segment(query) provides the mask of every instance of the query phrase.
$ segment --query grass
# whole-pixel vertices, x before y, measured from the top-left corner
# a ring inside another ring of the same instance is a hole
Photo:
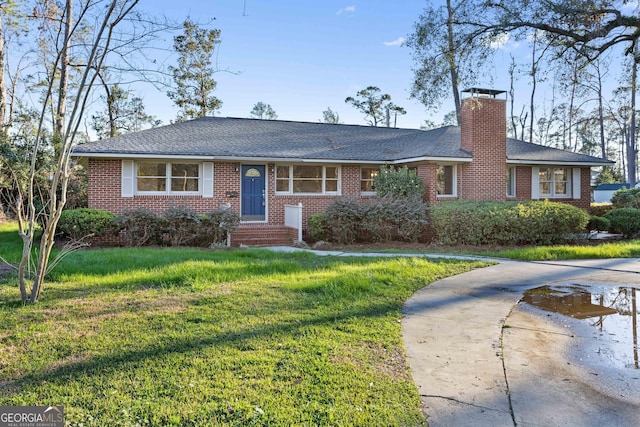
[[[640,240],[634,240],[630,241],[609,242],[591,246],[569,245],[546,246],[508,249],[497,251],[489,251],[480,253],[485,256],[508,258],[529,261],[558,260],[581,259],[599,259],[622,258],[636,258],[640,257]]]
[[[182,248],[178,249],[113,249],[87,250],[73,253],[51,274],[38,305],[21,304],[14,276],[0,277],[0,405],[65,405],[65,416],[71,426],[157,426],[260,425],[409,426],[426,424],[404,355],[400,324],[402,303],[417,290],[438,279],[486,265],[479,262],[435,261],[413,258],[394,259],[317,257],[310,254],[280,254],[258,249],[216,252]],[[15,231],[5,225],[0,230],[0,251],[14,251]]]
[[[401,248],[385,249],[378,248],[372,249],[366,249],[358,248],[353,251],[376,253],[413,253],[420,255],[432,253],[439,254],[443,253],[461,255],[468,255],[514,259],[526,261],[564,260],[577,259],[599,259],[622,258],[640,258],[640,240],[605,242],[594,245],[564,245],[529,247],[518,247],[495,250],[491,249],[466,247],[463,249],[455,247],[442,247],[419,249],[414,248],[406,249]]]

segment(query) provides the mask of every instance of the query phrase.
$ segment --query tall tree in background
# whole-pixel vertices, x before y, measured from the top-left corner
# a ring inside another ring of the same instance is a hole
[[[386,118],[386,126],[390,128],[390,116],[392,112],[396,114],[406,114],[405,109],[390,102],[392,97],[388,94],[381,94],[380,88],[373,86],[370,86],[357,92],[356,97],[347,97],[344,102],[350,104],[363,113],[369,125],[377,127],[380,124],[384,123]]]
[[[406,44],[411,49],[415,65],[411,96],[417,99],[430,111],[439,107],[443,98],[453,97],[458,124],[461,110],[460,93],[461,86],[473,84],[487,61],[491,50],[491,42],[469,43],[464,37],[471,29],[459,23],[468,20],[473,16],[479,18],[480,9],[475,0],[446,0],[445,5],[427,7],[414,25],[414,31],[408,38]]]
[[[91,126],[96,132],[99,139],[116,136],[121,134],[139,131],[147,127],[155,127],[160,125],[161,121],[150,115],[145,112],[145,107],[142,98],[134,95],[131,91],[125,90],[116,84],[112,87],[106,87],[107,95],[102,97],[106,103],[106,107],[104,111],[100,111],[91,117]]]
[[[220,30],[214,29],[204,29],[190,20],[186,20],[183,25],[184,33],[174,38],[174,49],[178,54],[178,67],[170,67],[175,85],[175,90],[168,92],[168,95],[180,109],[177,119],[180,121],[214,114],[222,107],[222,102],[212,94],[217,84],[213,77],[216,70],[212,63],[212,57],[217,45],[220,41]]]
[[[338,113],[333,111],[330,107],[326,107],[328,108],[322,112],[323,116],[321,120],[320,121],[324,123],[333,124],[340,124],[340,118]]]
[[[262,119],[273,120],[277,119],[278,116],[275,111],[270,104],[267,104],[259,100],[254,106],[250,113],[253,118]]]

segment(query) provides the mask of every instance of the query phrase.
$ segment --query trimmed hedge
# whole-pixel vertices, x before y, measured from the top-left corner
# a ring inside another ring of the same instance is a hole
[[[567,204],[544,201],[516,202],[493,202],[452,201],[436,204],[431,211],[431,222],[438,241],[444,244],[484,245],[508,245],[551,244],[563,242],[585,232],[585,228],[589,220],[589,216],[584,210]]]
[[[415,196],[402,199],[389,197],[374,199],[362,204],[350,199],[339,200],[332,203],[325,212],[325,221],[328,238],[339,243],[348,244],[358,241],[371,241],[382,242],[396,240],[402,240],[414,242],[423,236],[428,224],[428,205]]]
[[[623,208],[619,209],[616,209],[606,214],[605,218],[609,220],[611,225],[609,231],[616,233],[621,233],[626,238],[632,238],[640,233],[640,210],[633,208]]]
[[[239,226],[239,217],[237,213],[227,209],[214,210],[206,214],[199,214],[187,207],[169,207],[161,217],[150,210],[142,209],[131,210],[123,213],[117,220],[120,227],[124,232],[126,242],[128,246],[162,245],[181,246],[216,247],[225,242],[227,235]]]
[[[115,222],[115,215],[107,211],[89,208],[80,208],[76,209],[63,210],[57,225],[57,231],[73,239],[78,240],[90,236],[100,237],[116,231]]]

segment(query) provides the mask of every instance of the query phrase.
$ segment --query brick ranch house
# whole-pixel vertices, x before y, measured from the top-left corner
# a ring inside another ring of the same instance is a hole
[[[590,179],[592,167],[609,165],[613,162],[594,157],[547,147],[509,138],[506,134],[506,101],[498,96],[505,92],[471,88],[463,100],[461,127],[449,126],[426,131],[419,130],[348,125],[215,117],[206,117],[79,145],[74,150],[75,157],[88,157],[88,207],[107,210],[119,214],[128,209],[146,208],[160,213],[170,206],[187,206],[204,213],[225,205],[240,214],[241,225],[231,238],[232,245],[290,243],[295,235],[285,225],[285,211],[293,206],[302,229],[306,229],[308,215],[321,212],[337,198],[365,199],[374,196],[373,179],[380,166],[386,164],[413,167],[426,186],[425,200],[431,202],[458,199],[483,200],[527,200],[546,199],[567,203],[586,209],[590,206]]]

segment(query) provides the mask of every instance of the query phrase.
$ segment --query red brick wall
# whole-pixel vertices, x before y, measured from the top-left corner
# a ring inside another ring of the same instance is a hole
[[[235,170],[236,163],[214,163],[214,198],[203,198],[199,196],[136,196],[128,198],[121,198],[121,160],[89,159],[88,179],[89,191],[89,207],[106,210],[119,214],[128,209],[146,208],[160,214],[170,206],[188,206],[197,211],[203,213],[219,208],[223,204],[229,203],[234,211],[240,212],[240,197],[227,197],[227,192],[240,192],[240,172]],[[274,177],[270,166],[267,166],[267,204],[268,224],[281,226],[284,222],[284,205],[303,203],[303,223],[306,230],[307,219],[312,214],[322,212],[335,200],[343,197],[365,200],[371,196],[360,197],[360,165],[342,165],[341,175],[342,189],[342,196],[276,195]],[[432,163],[422,163],[417,165],[418,176],[426,183],[425,201],[437,202],[435,181],[437,164]],[[506,191],[506,169],[505,174],[487,173],[483,181],[475,181],[475,188],[494,187],[491,194],[497,195],[492,200],[504,200]],[[531,166],[516,166],[516,200],[527,200],[531,199]],[[587,209],[590,202],[590,179],[589,168],[582,168],[582,200],[564,199],[553,199]],[[468,168],[468,165],[460,165],[458,169],[458,198],[472,199],[468,195],[464,198],[464,191],[469,191],[469,174],[484,170]],[[462,183],[461,176],[465,176],[466,181]],[[501,181],[494,185],[491,181]]]
[[[121,160],[103,159],[89,159],[88,179],[89,195],[89,207],[106,210],[118,214],[128,209],[149,209],[159,214],[171,206],[187,206],[203,214],[217,208],[224,204],[229,203],[234,211],[240,212],[240,197],[228,197],[226,192],[240,192],[241,179],[240,172],[235,170],[237,163],[214,163],[214,198],[204,198],[197,196],[138,196],[126,198],[121,197]],[[312,214],[322,212],[336,199],[343,198],[367,199],[360,196],[360,165],[342,165],[341,171],[342,189],[342,196],[308,195],[275,195],[275,177],[267,164],[267,206],[268,224],[279,225],[284,224],[284,205],[303,203],[303,222],[305,229],[308,216]]]
[[[461,116],[461,147],[471,152],[473,156],[473,162],[460,165],[459,170],[459,198],[473,200],[506,200],[506,101],[501,99],[469,97],[463,100]]]

